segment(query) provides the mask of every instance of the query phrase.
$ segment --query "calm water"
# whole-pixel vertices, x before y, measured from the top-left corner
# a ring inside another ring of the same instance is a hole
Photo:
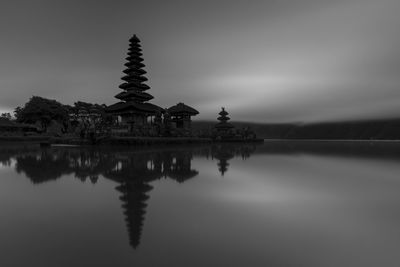
[[[392,143],[379,144],[359,143],[286,143],[273,142],[262,145],[228,145],[134,149],[122,148],[104,148],[54,147],[45,149],[33,146],[0,145],[0,266],[266,266],[305,266],[309,267],[342,266],[400,266],[400,145]]]

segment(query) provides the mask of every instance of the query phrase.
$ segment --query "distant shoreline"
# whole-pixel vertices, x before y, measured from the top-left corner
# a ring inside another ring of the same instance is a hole
[[[332,122],[324,122],[304,124],[290,123],[262,123],[240,122],[232,122],[230,123],[239,129],[248,127],[253,130],[258,138],[271,139],[281,139],[286,140],[290,139],[295,140],[400,140],[400,118],[395,119],[368,120],[360,121]],[[208,121],[193,121],[192,126],[194,131],[203,132],[207,132],[207,129],[211,129],[215,123]]]
[[[261,143],[250,140],[234,140],[214,141],[210,138],[182,137],[114,137],[101,141],[98,145],[127,145],[131,146],[138,145],[153,145],[176,144],[190,144],[197,143],[195,144],[214,143]],[[82,140],[74,138],[65,137],[35,136],[0,136],[0,142],[13,144],[18,142],[27,143],[44,143],[74,145],[92,145],[88,140]],[[289,139],[281,138],[265,138],[263,139],[256,139],[267,144],[270,143],[326,143],[400,143],[400,139],[297,139],[287,138]]]
[[[264,138],[264,142],[274,142],[278,141],[287,142],[390,142],[400,142],[400,139],[290,139],[272,139]]]

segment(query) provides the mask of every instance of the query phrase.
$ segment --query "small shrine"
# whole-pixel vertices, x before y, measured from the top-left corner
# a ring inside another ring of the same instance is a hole
[[[186,131],[190,131],[191,129],[191,117],[196,115],[200,113],[195,109],[183,103],[179,103],[167,109],[167,111],[170,117],[170,121],[172,129],[174,129]],[[181,133],[181,135],[188,135],[188,133]]]
[[[222,138],[231,137],[234,135],[233,128],[234,130],[234,126],[228,122],[230,119],[228,116],[229,114],[225,109],[223,106],[221,110],[219,113],[220,116],[216,119],[219,121],[214,127],[216,131],[215,136],[216,134],[216,138]]]
[[[228,122],[230,119],[228,116],[229,114],[223,106],[220,112],[219,111],[218,123],[214,125],[214,130],[211,137],[214,141],[229,142],[263,142],[263,139],[257,139],[256,135],[253,130],[251,130],[248,126],[241,129],[236,129],[235,126]]]

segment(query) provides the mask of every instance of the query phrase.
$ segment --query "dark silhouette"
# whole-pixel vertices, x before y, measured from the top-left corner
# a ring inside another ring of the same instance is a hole
[[[113,125],[111,128],[112,135],[118,135],[148,137],[158,137],[162,136],[185,137],[192,136],[191,127],[191,117],[200,113],[193,108],[182,103],[180,103],[167,109],[162,108],[149,102],[154,97],[147,92],[145,92],[151,88],[145,83],[148,79],[143,75],[147,73],[144,68],[142,51],[139,38],[135,35],[129,41],[130,43],[126,66],[128,68],[123,71],[126,75],[122,77],[123,83],[118,87],[124,91],[114,96],[122,101],[112,105],[107,108],[107,112],[113,116]],[[161,118],[164,113],[164,119]]]
[[[129,241],[131,246],[135,249],[139,246],[141,238],[144,222],[146,211],[147,204],[146,202],[149,197],[148,192],[152,190],[153,187],[146,182],[139,180],[127,180],[122,182],[121,184],[115,188],[122,193],[119,199],[123,202],[122,206],[129,237]]]
[[[240,157],[244,160],[248,158],[251,154],[255,152],[257,147],[255,144],[248,143],[248,144],[235,145],[229,144],[223,143],[225,144],[216,144],[211,147],[211,153],[212,157],[218,160],[217,167],[218,165],[218,169],[222,177],[228,170],[229,164],[229,160],[235,157]]]
[[[183,103],[178,103],[178,104],[171,107],[167,109],[168,112],[171,117],[171,122],[173,123],[174,133],[175,131],[174,136],[190,136],[192,135],[191,130],[191,117],[196,115],[200,113],[195,109]]]
[[[222,142],[263,142],[263,139],[257,139],[255,133],[248,127],[244,127],[241,129],[235,129],[235,126],[228,122],[230,119],[229,114],[223,106],[222,109],[219,113],[220,116],[216,119],[220,122],[214,125],[214,129],[210,137],[215,141]],[[204,132],[204,130],[200,130],[199,133]]]
[[[22,135],[28,132],[33,132],[31,133],[37,132],[37,128],[33,126],[28,124],[23,123],[19,123],[10,119],[6,116],[0,116],[0,134],[4,136],[6,136],[10,135],[14,136],[19,134]]]
[[[149,80],[143,75],[147,72],[143,68],[146,66],[143,64],[142,51],[139,38],[135,35],[128,40],[130,42],[127,60],[128,62],[124,64],[127,68],[123,71],[126,75],[122,77],[123,83],[118,87],[124,91],[114,96],[122,101],[108,107],[107,111],[117,119],[119,115],[121,121],[116,121],[117,124],[125,125],[129,124],[130,126],[129,132],[132,134],[141,135],[146,135],[146,125],[148,125],[148,119],[152,120],[155,115],[164,111],[161,107],[147,102],[154,97],[145,91],[151,88],[143,82]]]
[[[5,145],[0,147],[0,164],[10,166],[13,161],[17,172],[23,173],[36,185],[55,180],[67,174],[72,174],[82,182],[96,183],[98,179],[109,179],[117,183],[116,189],[119,193],[128,234],[130,245],[134,248],[138,248],[143,233],[147,207],[154,181],[162,179],[171,179],[180,183],[185,182],[197,176],[199,172],[192,168],[192,160],[194,156],[216,159],[219,173],[223,176],[229,173],[229,161],[234,158],[240,158],[244,160],[255,154],[286,154],[307,153],[312,154],[385,159],[400,161],[400,144],[394,143],[384,143],[318,142],[311,144],[298,141],[299,142],[270,142],[266,145],[259,145],[251,143],[241,144],[220,143],[209,146],[173,148],[143,148],[134,150],[121,148],[116,149],[110,148],[57,147],[43,148],[28,146],[9,146]]]
[[[112,123],[112,116],[106,113],[106,105],[104,104],[100,105],[79,101],[75,102],[73,106],[68,106],[69,115],[68,132],[70,133],[74,133],[82,139],[89,137],[92,133],[92,139],[97,135],[102,135],[106,134],[106,130]]]
[[[32,154],[18,155],[16,158],[16,164],[15,168],[18,173],[24,172],[27,177],[35,184],[47,182],[47,181],[59,179],[63,175],[69,174],[74,171],[70,168],[69,159],[65,154],[59,154],[56,156],[51,152],[46,149],[42,149],[39,153]]]
[[[233,150],[232,147],[229,147],[221,145],[216,145],[212,147],[212,156],[218,160],[217,167],[218,165],[218,169],[221,174],[222,177],[228,169],[229,164],[228,161],[233,158],[234,158],[235,155]]]
[[[190,151],[182,151],[170,153],[166,159],[163,163],[164,169],[164,176],[167,176],[172,179],[180,183],[182,183],[198,175],[198,171],[191,168],[192,152]]]
[[[96,183],[100,176],[114,181],[119,184],[116,188],[121,194],[120,198],[129,236],[130,243],[133,248],[137,248],[140,243],[149,193],[152,188],[150,182],[164,178],[168,178],[182,183],[198,175],[198,171],[194,170],[191,166],[194,150],[190,149],[177,150],[155,150],[136,152],[129,150],[98,149],[92,148],[88,149],[80,148],[48,148],[44,149],[17,147],[5,147],[0,150],[0,163],[9,166],[12,158],[16,161],[15,168],[18,173],[24,173],[35,185],[56,180],[67,174],[74,174],[76,178],[83,182],[88,180],[92,183]]]
[[[400,140],[400,119],[378,119],[376,120],[348,121],[344,122],[325,122],[304,124],[298,123],[263,123],[237,122],[230,123],[238,129],[249,127],[253,130],[258,137],[268,139],[300,139],[347,140]],[[194,121],[192,124],[192,128],[194,132],[204,132],[213,127],[215,123],[211,121]]]
[[[215,137],[217,139],[231,138],[234,134],[232,130],[235,127],[227,121],[231,120],[230,119],[228,116],[229,113],[227,111],[226,112],[224,107],[222,107],[220,112],[219,113],[220,116],[217,118],[219,122],[214,126],[215,130],[216,130]]]
[[[17,107],[15,110],[15,115],[18,122],[34,124],[38,122],[41,125],[38,125],[42,131],[46,131],[51,121],[55,121],[61,124],[67,123],[69,119],[68,114],[68,108],[55,100],[48,99],[37,96],[33,96],[23,107]]]

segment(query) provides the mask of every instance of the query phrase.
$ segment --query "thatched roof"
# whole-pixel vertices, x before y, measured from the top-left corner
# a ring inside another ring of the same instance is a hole
[[[171,115],[184,114],[188,114],[191,116],[193,116],[199,114],[199,112],[195,109],[189,106],[184,104],[185,103],[178,103],[178,104],[173,106],[169,108],[168,107],[168,111]]]

